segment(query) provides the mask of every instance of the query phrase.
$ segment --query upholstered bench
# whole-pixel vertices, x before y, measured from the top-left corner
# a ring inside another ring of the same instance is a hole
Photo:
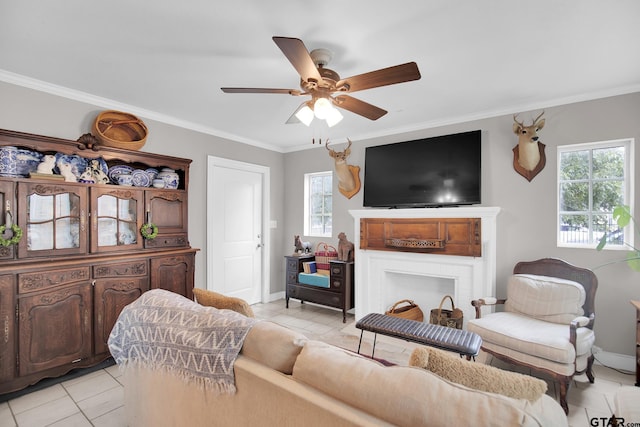
[[[477,355],[483,341],[477,333],[432,324],[375,313],[369,313],[356,322],[356,328],[361,329],[361,334],[358,349],[359,354],[364,331],[374,332],[374,338],[372,358],[374,354],[377,334],[379,334],[401,339],[458,353],[465,356],[469,359]]]

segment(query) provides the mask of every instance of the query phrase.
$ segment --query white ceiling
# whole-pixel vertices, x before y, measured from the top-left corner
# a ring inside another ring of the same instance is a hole
[[[457,0],[409,0],[393,2],[377,0],[325,1],[250,0],[218,1],[113,0],[106,2],[79,0],[44,1],[28,0],[0,0],[0,80],[22,85],[114,109],[267,148],[285,152],[311,147],[311,138],[338,141],[363,139],[474,119],[549,107],[554,105],[640,91],[640,1],[636,0]],[[345,77],[411,61],[418,63],[422,80],[357,92],[353,96],[387,110],[388,114],[374,122],[344,110],[344,120],[333,128],[284,123],[304,99],[287,95],[261,94],[224,94],[219,88],[225,86],[299,89],[299,75],[272,40],[272,35],[301,38],[309,50],[326,47],[335,53],[329,67]]]

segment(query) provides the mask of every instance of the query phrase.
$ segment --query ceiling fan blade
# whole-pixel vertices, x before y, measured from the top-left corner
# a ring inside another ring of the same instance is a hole
[[[272,94],[287,94],[295,96],[299,96],[303,93],[301,91],[294,89],[283,89],[261,88],[240,88],[224,87],[220,89],[226,93],[249,93]]]
[[[302,41],[296,38],[280,37],[275,36],[272,38],[297,71],[303,81],[311,81],[320,82],[322,79],[307,49]]]
[[[340,95],[332,99],[335,106],[339,107],[365,117],[371,120],[376,120],[385,115],[387,111],[373,105],[347,95]]]
[[[420,79],[421,75],[415,62],[407,63],[378,70],[354,76],[340,80],[336,85],[339,90],[344,90],[347,92],[353,92],[377,87],[406,82]]]

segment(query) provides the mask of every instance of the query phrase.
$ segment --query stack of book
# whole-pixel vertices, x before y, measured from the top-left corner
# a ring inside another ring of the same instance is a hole
[[[315,261],[311,261],[309,262],[303,262],[303,272],[306,273],[312,274],[317,272],[317,268],[316,263]]]

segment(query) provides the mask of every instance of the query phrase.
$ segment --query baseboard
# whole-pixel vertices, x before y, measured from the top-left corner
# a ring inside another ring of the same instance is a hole
[[[624,371],[627,371],[631,373],[635,372],[636,366],[636,361],[634,357],[628,355],[610,352],[602,350],[595,353],[595,363],[604,366]]]
[[[280,299],[284,299],[285,297],[285,291],[281,291],[279,292],[269,294],[267,303],[268,302],[272,302]]]

